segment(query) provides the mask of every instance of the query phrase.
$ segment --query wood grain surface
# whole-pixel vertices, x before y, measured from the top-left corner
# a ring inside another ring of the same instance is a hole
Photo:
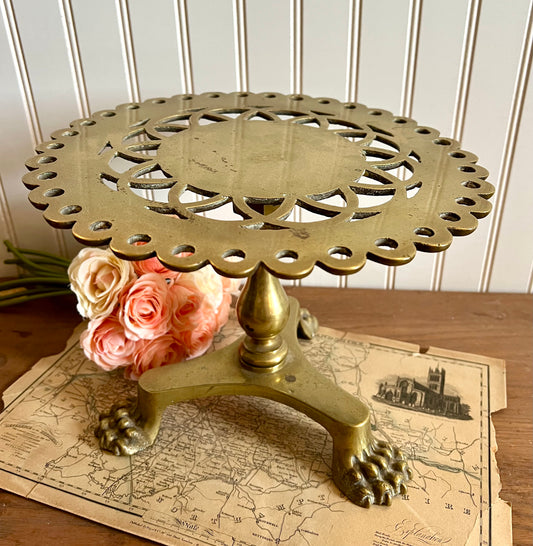
[[[512,503],[514,545],[529,546],[533,543],[532,504],[533,492],[533,361],[533,297],[528,295],[361,290],[346,290],[326,288],[293,288],[287,290],[318,317],[322,325],[346,331],[380,336],[418,344],[423,347],[433,346],[501,358],[507,361],[507,381],[508,407],[493,416],[499,448],[497,458],[503,486],[500,497]],[[34,302],[22,306],[0,310],[0,392],[29,369],[40,358],[61,351],[73,328],[80,321],[72,296],[53,300]],[[45,546],[58,544],[133,545],[147,544],[151,542],[0,490],[0,545],[34,545]]]

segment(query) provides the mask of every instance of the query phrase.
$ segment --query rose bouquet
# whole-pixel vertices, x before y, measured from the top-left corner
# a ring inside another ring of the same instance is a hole
[[[81,334],[80,343],[87,357],[107,371],[124,366],[126,377],[137,379],[148,369],[193,358],[202,354],[209,348],[215,335],[227,321],[230,307],[232,293],[237,287],[236,281],[219,276],[210,266],[191,273],[180,273],[167,269],[155,258],[134,262],[121,260],[109,250],[87,248],[80,251],[68,268],[71,289],[76,295],[78,300],[77,309],[82,316],[89,319],[88,329]]]

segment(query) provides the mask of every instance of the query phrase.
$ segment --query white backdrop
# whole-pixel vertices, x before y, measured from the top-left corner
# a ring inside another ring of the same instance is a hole
[[[25,171],[24,161],[33,154],[33,147],[56,129],[67,126],[71,120],[126,102],[190,92],[246,90],[291,92],[353,100],[408,116],[462,142],[464,148],[477,154],[497,188],[493,211],[472,236],[455,239],[450,250],[440,255],[419,253],[411,264],[395,269],[369,262],[360,273],[341,280],[317,269],[300,284],[378,288],[533,292],[533,176],[529,167],[533,144],[533,91],[530,79],[532,52],[532,1],[526,0],[266,0],[0,0],[3,27],[0,33],[0,235],[24,247],[42,248],[71,256],[79,248],[69,233],[50,228],[27,200],[27,192],[20,180]],[[1,265],[0,276],[15,274],[13,268]],[[7,257],[2,247],[0,261]]]

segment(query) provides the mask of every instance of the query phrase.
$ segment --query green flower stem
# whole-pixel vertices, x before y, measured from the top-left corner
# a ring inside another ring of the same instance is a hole
[[[15,257],[5,260],[6,264],[18,265],[23,271],[19,278],[0,282],[0,308],[23,303],[42,298],[73,294],[69,288],[69,278],[67,272],[70,261],[61,257],[45,252],[28,249],[15,248],[10,241],[4,241],[6,248]]]
[[[9,252],[10,252],[17,258],[22,262],[21,266],[30,270],[34,272],[39,272],[43,275],[49,275],[51,271],[47,268],[38,266],[33,262],[27,258],[16,248],[8,241],[3,241]]]
[[[30,295],[26,295],[26,294],[18,296],[14,295],[12,298],[8,298],[4,300],[0,300],[0,308],[23,303],[34,300],[47,297],[55,296],[68,295],[73,293],[69,290],[56,290],[45,292],[40,291],[33,293]]]
[[[21,278],[27,278],[28,276],[35,277],[35,276],[44,278],[57,279],[62,279],[69,278],[65,274],[57,271],[48,271],[44,272],[41,270],[31,269],[26,269],[27,275],[21,275]]]
[[[35,276],[39,277],[57,279],[64,279],[68,278],[65,271],[55,270],[48,270],[44,273],[42,269],[29,268],[28,266],[20,266],[25,270],[21,274],[19,278],[27,278],[28,276],[35,277]]]
[[[65,287],[61,287],[50,289],[50,287],[46,290],[42,287],[30,288],[21,287],[8,290],[0,291],[0,302],[5,301],[23,296],[27,296],[35,294],[43,293],[45,291],[47,292],[63,290]]]
[[[52,254],[47,252],[29,249],[16,248],[9,240],[4,240],[5,245],[10,252],[14,250],[20,253],[38,256],[49,259],[59,262],[63,265],[69,266],[70,260],[57,255]]]
[[[0,283],[0,290],[5,290],[13,288],[22,287],[27,286],[31,284],[36,285],[56,285],[65,286],[69,284],[69,280],[67,276],[56,277],[56,278],[40,276],[33,276],[29,277],[23,277],[16,279],[5,281]]]
[[[63,266],[67,268],[70,264],[70,260],[43,251],[39,251],[27,249],[20,249],[19,247],[18,251],[23,254],[38,256],[57,263],[59,265]]]
[[[58,268],[66,272],[67,268],[64,264],[50,260],[46,259],[36,259],[31,261],[39,266],[48,265],[53,267]],[[20,259],[14,258],[4,260],[4,264],[11,264],[21,266],[24,264]]]

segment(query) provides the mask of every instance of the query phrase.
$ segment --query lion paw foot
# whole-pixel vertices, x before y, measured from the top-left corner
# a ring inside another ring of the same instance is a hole
[[[137,425],[134,419],[131,415],[128,407],[118,406],[112,408],[108,414],[101,414],[99,423],[95,430],[95,434],[98,439],[101,449],[108,451],[116,455],[131,455],[148,447],[151,443],[147,435],[142,428]]]
[[[375,441],[360,459],[354,455],[352,466],[341,472],[339,487],[350,500],[361,507],[369,508],[372,504],[385,505],[390,505],[394,496],[407,493],[406,482],[411,479],[412,473],[401,451],[386,442]]]

